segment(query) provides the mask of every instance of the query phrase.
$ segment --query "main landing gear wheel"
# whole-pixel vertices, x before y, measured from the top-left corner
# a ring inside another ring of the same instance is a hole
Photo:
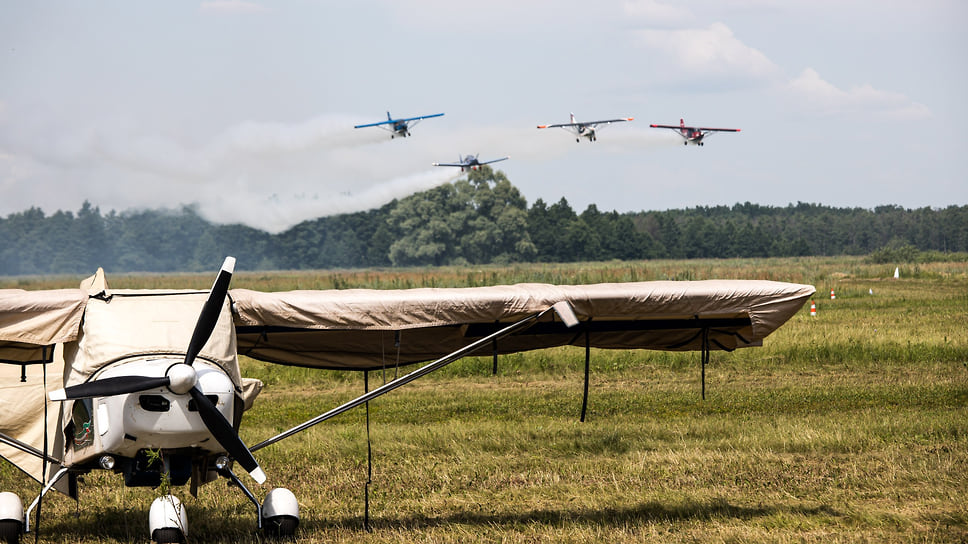
[[[289,490],[285,488],[275,488],[268,493],[262,507],[262,527],[267,536],[290,539],[294,537],[299,521],[299,507],[295,495]]]
[[[24,527],[24,514],[23,505],[18,495],[10,492],[2,492],[0,495],[0,542],[7,544],[18,544]]]

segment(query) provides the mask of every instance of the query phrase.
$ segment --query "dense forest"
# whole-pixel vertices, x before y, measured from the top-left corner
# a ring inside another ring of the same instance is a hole
[[[393,201],[377,209],[310,220],[276,235],[241,225],[216,225],[204,220],[194,208],[100,213],[99,208],[86,202],[77,212],[59,211],[47,216],[39,207],[0,218],[0,276],[92,272],[99,266],[113,272],[205,271],[217,268],[224,255],[235,255],[242,270],[347,268],[529,262],[560,262],[621,259],[766,257],[797,256],[867,255],[893,260],[911,260],[927,254],[938,256],[968,252],[968,206],[910,210],[895,206],[842,209],[803,203],[779,207],[744,204],[662,211],[605,212],[592,205],[579,213],[563,198],[552,205],[539,199],[530,206],[502,172],[485,167],[458,181]]]

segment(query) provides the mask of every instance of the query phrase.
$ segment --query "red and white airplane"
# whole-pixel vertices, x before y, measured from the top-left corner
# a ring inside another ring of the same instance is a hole
[[[566,123],[545,125],[538,125],[537,129],[554,128],[562,128],[571,132],[576,136],[576,142],[580,142],[582,137],[586,138],[590,141],[597,141],[596,129],[598,125],[608,125],[614,123],[631,121],[635,119],[632,117],[586,122],[577,122],[573,113],[570,116],[570,122]]]
[[[673,130],[684,139],[684,145],[693,144],[702,147],[704,138],[709,135],[716,132],[740,132],[741,129],[723,128],[694,127],[686,126],[681,118],[679,126],[673,125],[651,124],[650,126],[654,128],[661,128]]]

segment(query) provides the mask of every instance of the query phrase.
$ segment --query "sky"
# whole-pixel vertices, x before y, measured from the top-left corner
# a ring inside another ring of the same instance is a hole
[[[86,200],[103,212],[193,206],[211,222],[245,224],[275,233],[315,217],[369,209],[457,178],[459,171],[430,165],[473,152],[483,159],[512,156],[496,165],[532,204],[540,198],[550,205],[564,198],[579,213],[592,204],[604,211],[630,212],[751,203],[776,207],[805,202],[837,207],[942,207],[968,204],[968,154],[963,133],[968,123],[968,32],[968,4],[960,0],[895,1],[891,0],[525,0],[197,1],[155,2],[55,0],[0,3],[0,217],[38,206],[48,213],[78,210]],[[537,130],[537,125],[567,122],[571,112],[580,122],[632,116],[635,121],[600,127],[597,142],[580,142],[562,129]],[[691,125],[740,128],[742,132],[713,135],[703,147],[685,146],[676,134],[649,124],[678,124],[681,118]],[[385,130],[352,126],[385,119],[388,110],[396,117],[446,113],[413,126],[412,137],[391,139]]]

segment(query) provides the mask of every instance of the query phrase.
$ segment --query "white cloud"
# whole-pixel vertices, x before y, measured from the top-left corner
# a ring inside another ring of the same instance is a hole
[[[800,75],[788,83],[787,88],[793,98],[798,100],[809,109],[822,114],[865,113],[881,114],[888,117],[913,120],[930,118],[931,113],[929,108],[923,104],[915,102],[902,93],[878,90],[867,84],[852,87],[847,90],[843,90],[825,80],[813,68],[805,68]]]
[[[666,77],[688,81],[703,80],[714,86],[732,85],[741,86],[772,79],[778,76],[779,68],[760,51],[747,45],[737,38],[729,27],[717,21],[706,28],[695,28],[671,30],[646,29],[636,32],[638,44],[665,54],[665,66],[669,73]]]

